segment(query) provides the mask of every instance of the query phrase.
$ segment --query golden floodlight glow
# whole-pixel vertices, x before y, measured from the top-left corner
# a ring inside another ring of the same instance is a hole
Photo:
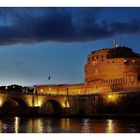
[[[0,108],[2,106],[3,102],[2,98],[0,98]]]
[[[42,92],[43,92],[43,89],[39,90]]]
[[[62,103],[62,107],[65,108],[69,108],[70,106],[68,101],[65,97],[65,99]]]
[[[2,105],[2,101],[0,99],[0,107]]]
[[[38,107],[38,103],[34,103],[34,107]]]
[[[107,102],[111,102],[116,103],[116,102],[118,98],[118,96],[117,95],[109,94],[107,97]]]
[[[41,105],[41,101],[39,99],[38,104],[39,108]]]
[[[68,102],[68,100],[66,106],[68,109],[70,106]]]
[[[112,99],[112,95],[108,95],[108,98],[111,99]]]
[[[39,100],[34,103],[34,107],[41,107],[42,103],[42,102],[43,101]]]

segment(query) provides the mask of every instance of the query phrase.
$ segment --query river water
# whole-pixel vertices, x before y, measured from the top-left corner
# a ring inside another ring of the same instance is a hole
[[[85,118],[81,119],[69,118],[53,118],[47,117],[37,118],[17,117],[1,117],[0,120],[0,132],[3,133],[136,133],[140,132],[140,120],[125,120],[107,119],[91,119]]]

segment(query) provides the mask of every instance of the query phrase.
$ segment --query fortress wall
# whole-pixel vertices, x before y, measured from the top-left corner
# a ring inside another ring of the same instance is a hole
[[[134,82],[136,82],[138,83],[138,76],[140,73],[140,60],[138,59],[127,59],[128,60],[126,61],[131,61],[132,64],[124,64],[124,61],[127,60],[123,58],[119,58],[115,59],[108,59],[102,62],[96,62],[96,65],[95,62],[93,64],[91,63],[86,64],[85,67],[85,81],[98,81],[98,84],[102,84],[104,83],[108,84],[123,83],[127,82],[127,84]],[[136,60],[135,61],[135,62],[132,61]],[[135,84],[137,83],[133,83]]]
[[[126,47],[121,47],[118,49],[119,48],[107,49],[103,49],[91,52],[91,53],[87,58],[87,63],[85,66],[85,83],[74,84],[54,85],[40,85],[36,86],[36,93],[39,94],[62,94],[66,95],[67,94],[72,95],[93,94],[99,93],[100,94],[104,94],[114,92],[124,92],[131,89],[139,89],[140,87],[140,58],[136,57],[134,53],[129,49],[124,48]],[[121,51],[119,49],[125,50],[126,49],[126,51],[127,55],[124,54],[125,57],[120,57],[121,54],[122,56],[124,52],[120,54],[116,50]],[[114,50],[117,52],[114,52],[110,55],[109,52],[113,50],[114,51]],[[130,59],[127,56],[131,55]],[[134,55],[135,57],[131,57]],[[109,53],[110,56],[108,56]]]
[[[79,94],[83,93],[84,89],[84,85],[82,82],[81,84],[77,84],[65,85],[46,85],[42,86],[44,85],[38,86],[37,85],[36,90],[37,94],[73,94],[71,95],[75,94]]]

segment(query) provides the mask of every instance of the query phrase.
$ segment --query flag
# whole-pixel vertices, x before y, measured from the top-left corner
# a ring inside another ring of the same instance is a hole
[[[51,76],[49,74],[48,79],[49,81],[51,77]]]

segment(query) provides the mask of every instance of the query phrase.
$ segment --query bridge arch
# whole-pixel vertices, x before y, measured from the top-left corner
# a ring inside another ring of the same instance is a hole
[[[28,103],[23,99],[25,98],[15,97],[6,97],[3,102],[2,106],[1,107],[1,112],[9,114],[13,114],[12,113],[14,114],[27,113],[29,108],[29,107]]]
[[[61,101],[56,99],[50,99],[52,98],[48,99],[45,99],[40,109],[41,113],[47,114],[50,115],[61,115],[63,107]]]

